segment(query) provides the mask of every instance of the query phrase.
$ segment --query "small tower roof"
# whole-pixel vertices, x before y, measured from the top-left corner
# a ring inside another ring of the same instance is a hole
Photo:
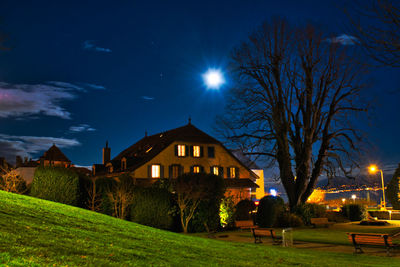
[[[63,153],[55,144],[53,144],[40,158],[41,159],[52,161],[58,161],[71,162]]]

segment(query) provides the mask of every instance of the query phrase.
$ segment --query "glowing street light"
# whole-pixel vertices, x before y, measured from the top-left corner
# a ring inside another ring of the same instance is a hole
[[[269,190],[270,194],[271,195],[275,197],[277,196],[277,190],[273,188],[272,188]]]
[[[346,201],[346,199],[344,198],[342,198],[342,202],[345,203]]]
[[[384,184],[383,171],[377,167],[378,166],[373,164],[368,167],[368,169],[369,173],[374,174],[379,171],[381,176],[382,188],[383,198],[383,202],[381,204],[381,208],[384,210],[386,210],[386,204],[385,197]]]
[[[353,202],[355,202],[356,196],[354,193],[351,197],[353,200]]]

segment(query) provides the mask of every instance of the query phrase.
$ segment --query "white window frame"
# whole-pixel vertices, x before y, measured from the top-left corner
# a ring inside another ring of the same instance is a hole
[[[219,176],[219,167],[217,166],[213,166],[212,169],[212,174],[215,174],[213,175]]]
[[[193,147],[193,157],[198,158],[201,156],[201,150],[200,146],[196,146],[198,145],[194,146]]]
[[[184,145],[177,145],[177,153],[178,157],[185,157],[187,152],[186,151],[186,146]]]

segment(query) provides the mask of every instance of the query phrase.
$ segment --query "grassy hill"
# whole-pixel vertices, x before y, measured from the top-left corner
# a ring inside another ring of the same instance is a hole
[[[237,266],[290,266],[295,265],[312,266],[400,266],[399,259],[374,256],[316,252],[317,251],[249,244],[233,243],[178,234],[151,228],[74,207],[0,191],[0,263],[11,266],[41,266],[45,265],[64,266],[88,265],[95,266],[163,265],[186,266],[207,266],[214,265]]]

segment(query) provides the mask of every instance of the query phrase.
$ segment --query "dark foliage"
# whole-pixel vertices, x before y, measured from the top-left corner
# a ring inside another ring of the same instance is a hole
[[[253,220],[254,218],[253,213],[256,209],[256,205],[255,204],[252,200],[246,199],[238,202],[236,206],[235,216],[235,220]]]
[[[289,211],[282,210],[282,212],[278,215],[276,224],[274,225],[277,227],[298,227],[303,225],[304,224],[302,218],[297,215],[293,213],[287,212]]]
[[[351,221],[359,221],[365,219],[367,216],[366,210],[364,206],[359,204],[348,204],[341,207],[341,208],[343,215]]]
[[[392,204],[394,210],[395,209],[400,209],[400,164],[399,164],[391,180],[387,186],[386,193],[387,200]]]
[[[59,167],[38,167],[35,171],[31,189],[31,196],[66,204],[75,206],[78,204],[79,196],[79,179],[77,173],[70,169]]]
[[[279,197],[269,196],[265,196],[260,200],[259,205],[257,210],[256,221],[257,225],[261,227],[273,227],[276,225],[278,216],[284,209],[284,203],[283,199]]]
[[[172,195],[169,191],[164,188],[151,187],[153,188],[135,188],[134,193],[134,201],[131,207],[130,212],[130,217],[131,221],[141,224],[161,229],[170,230],[176,231],[178,227],[175,224],[176,220],[174,220],[177,213],[177,207]]]
[[[311,224],[311,218],[317,218],[326,217],[326,210],[324,206],[312,203],[305,203],[296,207],[295,212],[298,216],[302,218],[304,224],[309,225]]]

